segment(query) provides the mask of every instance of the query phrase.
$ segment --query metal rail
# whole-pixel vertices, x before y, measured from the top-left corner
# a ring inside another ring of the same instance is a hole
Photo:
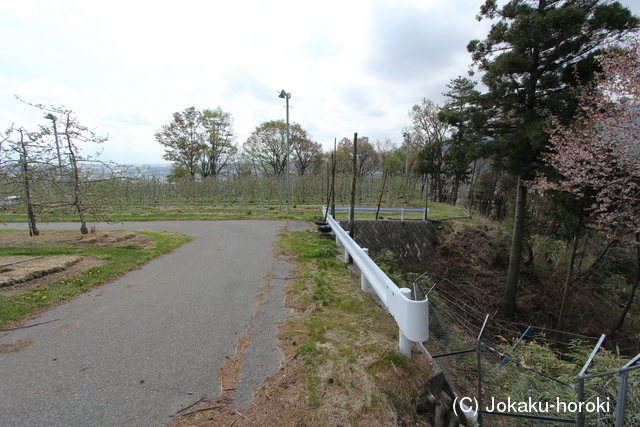
[[[381,205],[379,213],[390,214],[400,214],[402,219],[404,219],[404,214],[421,214],[425,219],[425,208],[414,208],[392,207],[382,207]],[[366,213],[375,214],[378,209],[377,207],[361,206],[354,207],[355,213]],[[350,206],[335,206],[335,213],[350,213]],[[427,208],[426,211],[427,217],[430,211],[431,210]],[[323,209],[327,209],[324,206]]]
[[[368,255],[367,250],[360,248],[356,242],[340,226],[331,215],[327,214],[326,219],[336,236],[336,244],[344,246],[346,260],[350,256],[360,269],[361,273],[361,290],[368,291],[372,288],[379,297],[388,311],[396,321],[399,327],[399,348],[407,357],[411,358],[411,342],[423,342],[428,340],[429,334],[428,297],[420,301],[411,300],[411,290],[407,288],[398,288],[375,263]]]

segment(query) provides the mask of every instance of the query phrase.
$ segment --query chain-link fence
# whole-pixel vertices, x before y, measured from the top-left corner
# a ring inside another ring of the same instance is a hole
[[[430,291],[430,340],[425,344],[432,356],[439,361],[449,376],[461,399],[476,413],[482,425],[501,426],[540,426],[552,424],[568,424],[587,426],[640,426],[640,369],[638,356],[622,366],[620,357],[599,347],[602,341],[597,338],[540,329],[493,319],[444,291]],[[428,289],[419,285],[413,294],[419,299],[423,298]]]

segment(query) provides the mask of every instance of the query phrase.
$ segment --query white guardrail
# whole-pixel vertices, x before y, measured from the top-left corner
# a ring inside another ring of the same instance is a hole
[[[400,329],[399,338],[399,348],[407,357],[411,358],[411,342],[423,342],[428,340],[429,334],[429,322],[428,297],[420,301],[411,300],[411,290],[407,288],[398,288],[375,263],[368,255],[367,250],[359,247],[346,231],[342,229],[332,216],[327,214],[326,218],[336,237],[336,244],[344,247],[346,260],[349,255],[361,270],[361,289],[366,292],[373,288],[389,312],[396,321]]]
[[[404,219],[404,214],[414,214],[418,213],[422,215],[423,219],[427,219],[426,218],[430,212],[430,208],[414,208],[392,207],[387,207],[381,206],[378,211],[378,207],[373,207],[355,206],[355,213],[376,213],[376,211],[382,214],[400,214],[403,221]],[[350,213],[351,209],[350,206],[338,205],[340,206],[335,206],[335,213]]]

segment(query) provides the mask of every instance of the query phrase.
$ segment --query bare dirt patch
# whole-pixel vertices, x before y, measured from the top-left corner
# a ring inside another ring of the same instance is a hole
[[[35,342],[30,339],[22,339],[12,343],[0,344],[0,355],[6,354],[14,352],[19,352],[25,349]]]
[[[34,289],[43,288],[48,286],[55,281],[77,275],[91,268],[104,264],[104,261],[96,257],[90,256],[48,256],[41,259],[15,264],[5,267],[0,267],[0,296],[8,296],[28,292]],[[0,266],[10,261],[9,260],[22,258],[27,260],[32,257],[16,257],[0,257]]]
[[[0,246],[9,247],[75,247],[80,248],[85,247],[106,247],[128,245],[148,245],[151,241],[144,235],[128,231],[113,231],[97,232],[83,235],[78,232],[60,231],[48,231],[41,232],[40,236],[29,236],[27,232],[10,232],[0,233]]]
[[[20,256],[0,256],[0,296],[8,296],[46,287],[57,280],[77,275],[91,268],[103,265],[104,261],[95,256],[75,255],[57,255],[40,257]],[[114,231],[100,232],[83,235],[77,232],[61,231],[44,232],[39,236],[31,236],[26,232],[12,232],[0,233],[0,246],[25,248],[40,247],[64,247],[87,248],[99,248],[129,245],[145,246],[150,244],[150,240],[145,235],[127,231]]]

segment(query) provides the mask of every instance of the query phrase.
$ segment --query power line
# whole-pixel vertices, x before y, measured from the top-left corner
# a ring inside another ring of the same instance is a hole
[[[349,130],[354,131],[355,133],[356,130],[351,128],[333,123],[326,120],[318,117],[309,113],[303,111],[299,109],[292,107],[289,108],[295,109],[295,110],[300,112],[309,116],[325,122],[333,125],[339,127]]]
[[[139,123],[124,123],[114,124],[104,123],[96,125],[96,127],[112,127],[135,126],[157,126],[162,125],[167,123],[165,122],[143,122]],[[235,115],[239,115],[252,113],[271,110],[275,109],[279,109],[281,107],[271,107],[265,109],[246,111],[236,113],[232,113]]]
[[[272,107],[264,109],[247,111],[243,112],[233,113],[234,115],[245,114],[253,113],[258,112],[266,111],[276,109],[280,109],[281,107],[282,106],[278,106],[276,107]]]
[[[100,124],[96,126],[112,127],[131,126],[156,126],[162,124],[160,123],[121,123],[119,124]]]

